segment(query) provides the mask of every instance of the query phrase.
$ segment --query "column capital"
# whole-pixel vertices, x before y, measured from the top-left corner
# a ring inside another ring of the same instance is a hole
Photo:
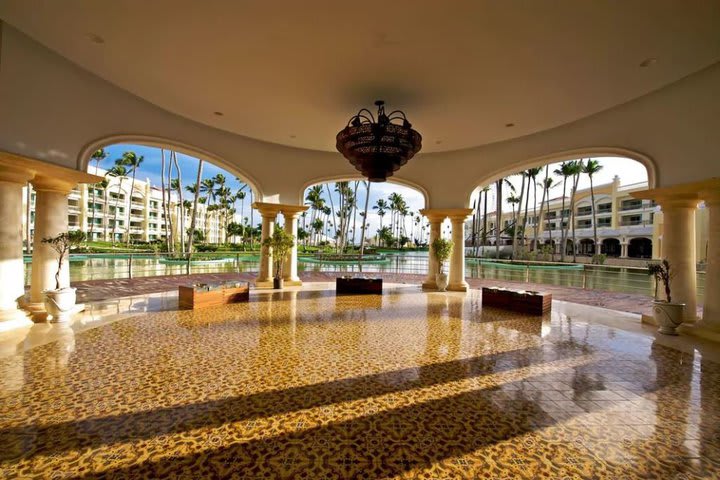
[[[454,222],[460,221],[464,222],[467,217],[473,213],[473,209],[467,208],[452,208],[448,209],[421,209],[420,213],[426,217],[431,221],[441,222],[448,217]]]
[[[287,219],[295,219],[301,214],[309,209],[309,206],[301,205],[281,205],[281,211],[283,216]]]
[[[21,168],[16,168],[10,167],[3,165],[3,167],[0,171],[0,181],[5,182],[12,183],[16,183],[24,186],[28,181],[32,179],[33,174]]]
[[[712,207],[716,207],[720,206],[720,188],[715,189],[700,191],[699,197],[705,202],[706,206]]]
[[[689,195],[683,196],[677,195],[679,196],[658,198],[656,201],[664,212],[673,209],[696,209],[700,201],[696,195],[694,196]]]
[[[57,178],[42,176],[36,176],[31,181],[34,189],[39,192],[54,192],[66,195],[77,185],[77,182],[69,181]]]

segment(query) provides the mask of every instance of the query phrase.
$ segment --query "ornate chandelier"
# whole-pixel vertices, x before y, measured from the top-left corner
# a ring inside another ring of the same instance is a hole
[[[383,182],[415,155],[421,149],[422,137],[412,126],[402,111],[396,110],[387,115],[384,109],[384,101],[379,100],[374,103],[378,106],[377,121],[368,109],[362,109],[350,119],[346,127],[337,134],[336,141],[336,148],[359,171],[372,182]],[[392,123],[400,119],[402,123]]]

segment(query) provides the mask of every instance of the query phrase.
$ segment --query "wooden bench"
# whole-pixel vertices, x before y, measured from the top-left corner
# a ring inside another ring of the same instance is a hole
[[[178,303],[180,308],[185,309],[194,309],[249,301],[249,283],[245,282],[225,282],[227,283],[209,284],[197,284],[190,286],[178,286]]]
[[[482,305],[484,306],[501,308],[532,315],[543,315],[551,310],[552,295],[548,293],[537,292],[533,291],[520,291],[501,288],[482,287]]]
[[[382,294],[382,278],[343,277],[338,277],[336,280],[336,294]]]

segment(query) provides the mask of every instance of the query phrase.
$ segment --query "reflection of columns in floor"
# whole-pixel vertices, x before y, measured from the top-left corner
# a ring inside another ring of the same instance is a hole
[[[33,325],[24,312],[18,309],[17,301],[24,295],[24,274],[22,228],[22,187],[31,178],[29,174],[3,166],[0,175],[0,280],[2,284],[0,291],[0,331]]]

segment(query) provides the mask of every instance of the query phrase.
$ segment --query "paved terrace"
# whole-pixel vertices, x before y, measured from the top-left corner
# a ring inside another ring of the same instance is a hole
[[[238,274],[233,273],[199,274],[193,275],[141,277],[133,279],[97,280],[76,282],[72,285],[78,289],[78,302],[89,302],[113,298],[169,291],[176,289],[178,285],[184,285],[192,282],[207,283],[230,280],[254,281],[256,274],[251,272]],[[641,294],[624,293],[531,283],[470,278],[466,279],[472,289],[479,289],[486,286],[527,289],[552,293],[553,299],[633,313],[652,315],[652,298]],[[380,274],[386,281],[396,283],[421,284],[425,276],[416,274]],[[335,272],[316,273],[303,271],[300,276],[304,282],[325,282],[332,281],[343,273]]]

